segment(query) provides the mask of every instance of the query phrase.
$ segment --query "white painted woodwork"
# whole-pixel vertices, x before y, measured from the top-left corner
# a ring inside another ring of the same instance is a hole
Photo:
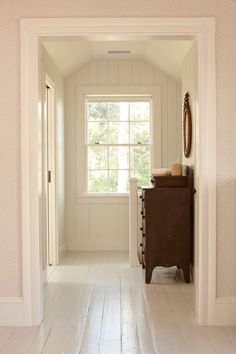
[[[96,203],[92,208],[90,200],[88,207],[85,202],[81,206],[81,196],[86,199],[86,159],[85,136],[85,104],[84,100],[86,95],[129,94],[152,95],[152,115],[151,162],[152,168],[171,166],[181,154],[181,135],[177,137],[181,130],[181,116],[180,112],[181,102],[180,98],[181,90],[180,84],[165,75],[148,63],[138,60],[100,60],[88,63],[72,75],[66,79],[66,140],[68,144],[66,148],[66,188],[67,242],[69,250],[121,250],[128,249],[128,219],[129,215],[126,204],[109,207],[109,201],[116,197],[106,198],[107,210]],[[107,223],[105,216],[107,212],[113,223]],[[115,221],[118,226],[116,231],[112,225]],[[165,158],[162,152],[164,144],[166,152]],[[163,119],[169,120],[164,124]],[[159,80],[161,76],[166,79]],[[98,220],[99,215],[103,221]],[[163,117],[163,111],[167,114]],[[94,196],[92,201],[97,200]],[[120,219],[122,214],[124,219]]]
[[[145,285],[144,280],[144,272],[141,267],[129,268],[128,252],[69,252],[52,274],[44,290],[45,303],[43,320],[39,327],[11,327],[5,328],[0,326],[0,354],[73,354],[77,353],[86,354],[118,354],[125,353],[135,354],[232,354],[236,354],[236,327],[206,327],[197,325],[194,313],[194,290],[192,285],[183,282],[182,272],[173,267],[167,269],[159,267],[154,270],[151,284]]]
[[[128,220],[129,211],[128,196],[124,197],[84,197],[75,197],[75,209],[76,213],[75,218],[75,232],[74,237],[72,236],[67,238],[67,245],[69,250],[128,250],[129,218]]]
[[[192,167],[194,172],[194,187],[196,190],[194,197],[194,259],[197,260],[198,258],[199,242],[199,169],[200,167],[198,162],[199,160],[196,155],[199,150],[199,135],[197,120],[197,114],[198,86],[198,71],[197,52],[196,43],[193,44],[189,51],[184,59],[182,66],[182,103],[183,105],[185,94],[189,91],[189,99],[191,111],[192,119],[192,142],[191,153],[188,159],[185,157],[183,151],[182,156],[183,164]],[[193,276],[194,282],[196,278],[196,274],[199,274],[199,263],[195,262],[193,270]],[[200,298],[197,296],[196,300]]]
[[[199,323],[216,324],[216,313],[217,309],[216,296],[216,118],[215,48],[215,18],[176,18],[142,18],[72,18],[22,19],[21,24],[21,186],[22,234],[22,279],[19,278],[19,284],[22,284],[23,294],[23,317],[18,321],[24,324],[40,324],[42,319],[41,268],[41,227],[42,223],[41,206],[41,181],[40,158],[41,148],[40,144],[41,130],[39,123],[41,115],[38,105],[39,63],[38,58],[39,50],[38,41],[45,36],[82,36],[90,34],[94,36],[100,35],[107,36],[121,34],[125,36],[130,33],[148,36],[152,35],[166,37],[171,36],[180,39],[190,36],[196,40],[198,45],[199,85],[199,103],[197,115],[197,121],[200,140],[198,157],[201,168],[199,172],[199,247],[198,254],[199,270],[196,283],[196,294],[198,298],[196,310],[196,316]],[[9,299],[4,306],[11,308],[9,322],[14,324],[17,314]],[[1,323],[6,322],[5,312],[1,313]],[[236,313],[236,305],[230,309]],[[223,305],[227,311],[229,303]],[[217,323],[221,324],[221,319],[217,317]]]
[[[132,268],[133,267],[137,266],[139,262],[138,261],[138,199],[137,190],[138,186],[136,178],[131,178],[130,181],[129,205],[129,264]]]
[[[48,75],[44,83],[49,88],[45,88],[47,98],[46,99],[46,112],[44,112],[45,117],[44,144],[45,149],[44,158],[45,187],[47,202],[47,246],[46,244],[47,252],[47,267],[50,265],[57,265],[59,260],[58,235],[58,219],[57,215],[56,194],[56,167],[55,169],[56,161],[56,131],[55,127],[56,121],[56,97],[55,92],[56,90],[55,85]],[[50,183],[48,183],[48,170],[51,174],[51,179]]]
[[[42,196],[42,202],[43,208],[45,208],[44,203],[46,203],[48,182],[46,159],[47,159],[45,146],[46,142],[46,127],[47,123],[46,119],[46,115],[44,111],[45,107],[45,84],[47,79],[49,85],[55,90],[55,101],[51,112],[54,116],[55,120],[50,122],[49,127],[49,133],[51,130],[51,146],[52,156],[49,162],[49,168],[52,172],[52,182],[49,186],[51,197],[51,204],[54,204],[54,213],[50,216],[51,220],[51,225],[55,224],[51,231],[52,236],[52,247],[53,251],[52,262],[55,266],[57,264],[59,259],[63,257],[63,253],[65,250],[66,237],[65,239],[65,144],[64,103],[64,80],[60,72],[46,50],[42,47],[41,61],[42,65],[41,80],[41,90],[40,95],[41,99],[43,132],[42,136],[44,149],[42,160],[44,171]],[[44,237],[43,246],[43,251],[44,259],[43,266],[45,266],[46,241]],[[46,233],[45,229],[47,225],[44,225],[44,234]]]

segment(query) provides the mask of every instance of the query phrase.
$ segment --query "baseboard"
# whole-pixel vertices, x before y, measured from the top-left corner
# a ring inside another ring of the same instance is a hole
[[[20,297],[0,297],[0,326],[23,326],[25,325],[24,316],[24,306],[23,299]]]
[[[59,263],[61,261],[64,256],[67,249],[65,241],[59,248]]]
[[[221,297],[216,299],[215,308],[215,316],[214,325],[236,326],[236,297]]]

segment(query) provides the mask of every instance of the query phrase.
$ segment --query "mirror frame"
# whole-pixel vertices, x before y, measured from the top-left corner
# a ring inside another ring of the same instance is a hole
[[[192,118],[190,106],[189,101],[189,95],[188,91],[185,95],[184,99],[183,118],[183,134],[184,150],[184,154],[187,159],[189,157],[191,152],[192,138]]]

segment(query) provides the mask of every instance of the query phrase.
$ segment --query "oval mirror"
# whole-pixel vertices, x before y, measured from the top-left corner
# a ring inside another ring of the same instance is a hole
[[[184,150],[184,154],[187,159],[189,157],[191,152],[192,134],[192,120],[190,107],[189,100],[189,93],[186,93],[184,99],[183,119],[183,132]]]

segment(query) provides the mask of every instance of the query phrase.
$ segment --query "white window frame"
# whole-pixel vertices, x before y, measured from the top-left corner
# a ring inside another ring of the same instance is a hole
[[[137,169],[130,169],[130,147],[138,147],[142,146],[145,147],[149,147],[149,172],[151,169],[151,147],[153,143],[152,138],[152,95],[111,95],[107,94],[105,95],[87,95],[84,100],[85,110],[85,136],[86,154],[86,175],[85,186],[86,194],[90,195],[101,196],[103,195],[108,196],[124,196],[129,195],[129,192],[109,192],[109,171],[115,170],[109,168],[109,147],[129,147],[129,164],[127,169],[129,176],[128,180],[132,177],[130,176],[131,170],[139,170]],[[135,143],[118,144],[102,143],[98,145],[100,146],[104,146],[108,148],[108,168],[104,169],[108,174],[108,192],[89,192],[88,188],[89,172],[91,170],[95,171],[100,169],[89,169],[88,166],[88,148],[91,146],[99,146],[95,143],[93,144],[88,142],[88,130],[87,109],[87,102],[100,102],[149,102],[150,106],[150,119],[147,121],[131,121],[129,120],[124,122],[128,123],[129,129],[129,137],[130,135],[130,125],[132,122],[145,123],[149,122],[149,143],[133,144]]]
[[[125,86],[122,85],[118,86],[77,86],[76,109],[75,116],[76,114],[76,152],[77,174],[76,178],[77,190],[77,198],[85,197],[89,198],[104,197],[128,197],[130,193],[87,193],[87,150],[86,141],[87,133],[86,128],[85,101],[86,97],[105,97],[105,96],[121,98],[135,96],[139,98],[152,97],[150,130],[151,131],[150,142],[150,170],[154,166],[162,167],[162,124],[161,113],[162,109],[161,88],[159,85],[151,85],[135,86],[129,85]],[[153,141],[158,142],[158,148],[153,146]]]

